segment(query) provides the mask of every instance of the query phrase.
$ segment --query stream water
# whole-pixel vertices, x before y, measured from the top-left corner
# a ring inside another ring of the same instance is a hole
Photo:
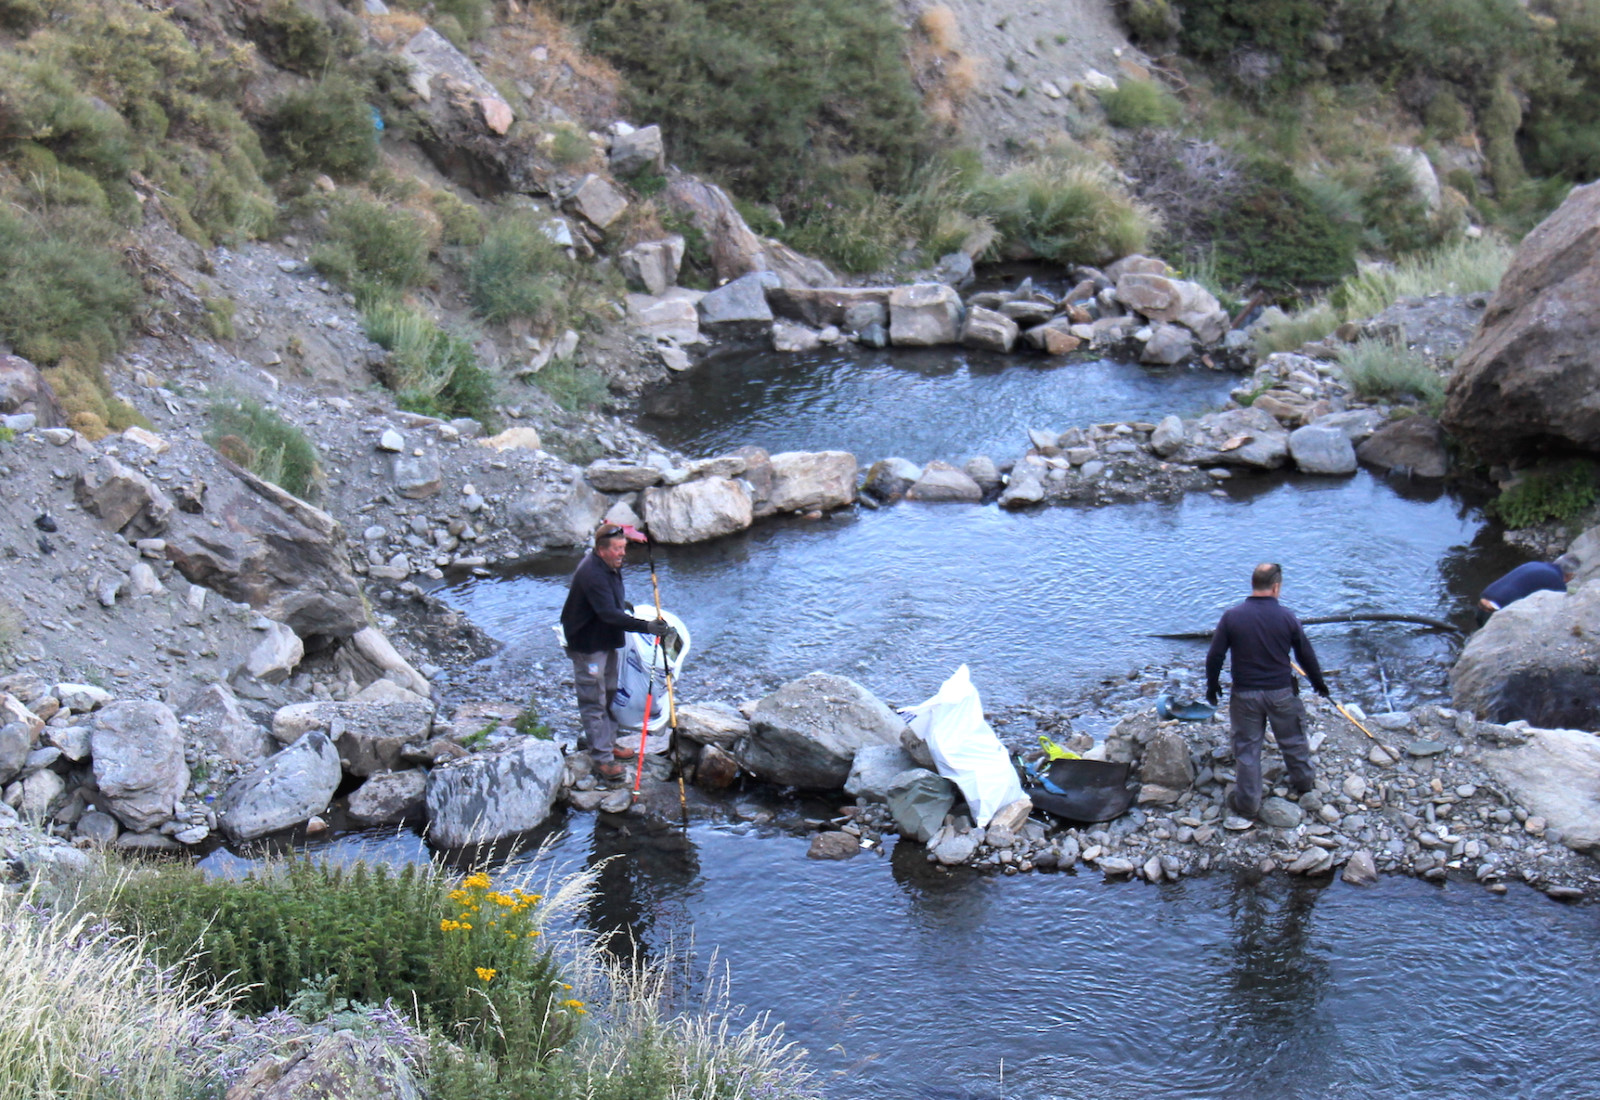
[[[551,824],[557,858],[585,866],[610,857],[589,922],[599,931],[625,927],[650,952],[694,946],[701,981],[712,952],[730,967],[735,1000],[785,1022],[833,1097],[936,1098],[1560,1098],[1600,1095],[1594,1021],[1600,1018],[1600,915],[1593,906],[1565,907],[1517,884],[1501,898],[1475,885],[1387,878],[1371,888],[1214,874],[1159,886],[1105,883],[1098,874],[991,877],[932,869],[916,844],[837,863],[806,860],[804,839],[749,827],[669,825],[572,813]],[[1361,610],[1414,612],[1464,621],[1481,585],[1517,561],[1472,504],[1439,491],[1392,484],[1364,472],[1348,479],[1254,478],[1177,501],[1009,514],[991,506],[915,505],[764,524],[742,535],[659,554],[662,595],[693,627],[696,647],[682,684],[684,697],[742,699],[817,668],[849,674],[895,703],[919,701],[964,661],[990,706],[1024,702],[1062,706],[1147,664],[1199,674],[1203,647],[1148,635],[1210,627],[1223,607],[1243,596],[1251,566],[1264,558],[1285,564],[1285,600],[1305,615]],[[725,361],[689,373],[656,411],[697,410],[654,424],[671,443],[705,455],[747,442],[773,449],[843,447],[865,457],[1015,457],[1028,429],[1191,411],[1222,399],[1234,378],[1206,373],[1159,376],[1111,363],[1058,366],[902,354]],[[1443,695],[1451,642],[1411,627],[1313,627],[1313,638],[1340,694],[1381,709]],[[558,554],[512,575],[466,580],[442,593],[524,660],[562,661],[551,633],[575,558]],[[339,839],[322,850],[408,861],[428,858],[419,838],[403,833]],[[635,599],[649,593],[642,567],[629,580]]]

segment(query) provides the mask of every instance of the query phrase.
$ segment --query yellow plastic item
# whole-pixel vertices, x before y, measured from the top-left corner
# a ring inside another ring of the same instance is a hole
[[[1039,734],[1039,740],[1040,746],[1047,759],[1052,761],[1062,759],[1080,759],[1079,754],[1066,749],[1055,742],[1045,734]]]

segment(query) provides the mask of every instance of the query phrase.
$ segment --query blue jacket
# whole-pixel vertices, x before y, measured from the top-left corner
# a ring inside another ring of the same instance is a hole
[[[1564,575],[1559,567],[1551,563],[1531,562],[1517,567],[1485,588],[1481,597],[1502,608],[1535,592],[1547,590],[1565,593],[1567,587]]]

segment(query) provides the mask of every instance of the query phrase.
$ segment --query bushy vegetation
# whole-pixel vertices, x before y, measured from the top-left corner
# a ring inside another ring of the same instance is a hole
[[[470,338],[443,328],[419,310],[389,297],[370,302],[362,313],[368,337],[391,353],[384,382],[395,392],[398,406],[407,410],[441,418],[470,417],[487,426],[493,425],[497,388],[494,376],[479,363]]]
[[[1149,80],[1127,80],[1114,88],[1099,93],[1099,100],[1111,125],[1125,129],[1141,129],[1172,126],[1181,118],[1181,106],[1173,95],[1157,82]]]
[[[1305,286],[1332,285],[1354,270],[1356,239],[1347,227],[1335,222],[1287,166],[1263,159],[1250,164],[1242,187],[1230,203],[1216,212],[1213,221],[1218,277],[1229,283],[1249,281],[1285,295]]]
[[[274,104],[267,127],[274,137],[276,150],[290,172],[325,172],[337,179],[351,180],[363,178],[378,161],[378,141],[372,111],[362,86],[345,75],[331,75],[305,87],[289,90]]]
[[[1023,245],[1036,256],[1063,264],[1102,263],[1145,248],[1157,223],[1151,213],[1130,198],[1105,167],[1052,156],[1019,166],[997,177],[983,177],[974,184],[973,211],[990,220],[998,234],[996,249],[1012,243]]]
[[[561,407],[569,411],[582,411],[597,408],[606,400],[608,392],[606,378],[594,370],[563,361],[548,364],[534,376],[535,383]]]
[[[871,190],[899,191],[927,148],[929,129],[904,59],[905,39],[896,8],[885,0],[823,0],[799,5],[786,0],[557,0],[557,13],[582,27],[588,46],[615,65],[630,81],[632,114],[661,122],[675,162],[721,175],[746,197],[777,203],[788,217],[853,194],[857,206]]]
[[[511,211],[490,225],[469,265],[468,274],[474,308],[486,321],[502,322],[519,316],[545,326],[554,322],[561,313],[574,276],[563,250],[546,231],[547,219],[530,211]]]
[[[207,443],[230,460],[303,500],[313,501],[317,498],[322,475],[316,450],[302,430],[282,417],[278,412],[249,399],[240,398],[215,402],[210,409],[210,426],[204,437]]]
[[[97,363],[117,347],[140,299],[140,289],[115,252],[106,247],[106,234],[115,232],[103,216],[84,209],[32,216],[0,208],[0,329],[18,353],[41,364],[54,364],[71,348]]]
[[[1565,522],[1583,515],[1600,499],[1600,468],[1591,462],[1579,460],[1553,467],[1534,470],[1521,474],[1515,483],[1492,502],[1492,509],[1508,528],[1524,528],[1549,520]]]
[[[1418,402],[1435,413],[1443,401],[1444,387],[1440,377],[1423,354],[1410,348],[1400,339],[1363,339],[1340,348],[1339,359],[1345,380],[1357,395],[1363,398]]]
[[[311,258],[316,269],[362,295],[378,295],[419,285],[428,279],[429,243],[427,229],[418,216],[410,210],[363,198],[347,198],[335,204],[328,215],[328,239],[314,251]]]

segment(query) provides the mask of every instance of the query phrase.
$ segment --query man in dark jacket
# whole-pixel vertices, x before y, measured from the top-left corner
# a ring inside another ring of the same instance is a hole
[[[1269,721],[1297,795],[1311,791],[1316,781],[1296,681],[1290,662],[1291,650],[1318,694],[1328,696],[1318,660],[1296,616],[1277,601],[1281,588],[1281,566],[1265,562],[1253,570],[1251,597],[1225,611],[1214,633],[1206,661],[1208,702],[1215,707],[1220,697],[1220,675],[1225,656],[1232,650],[1230,711],[1237,783],[1229,797],[1229,807],[1243,818],[1254,818],[1260,808],[1262,793],[1260,754]]]
[[[1495,612],[1538,591],[1554,591],[1564,593],[1579,570],[1578,559],[1570,553],[1557,558],[1553,563],[1531,562],[1519,566],[1495,581],[1483,590],[1479,601],[1478,622],[1480,626]]]
[[[644,621],[629,615],[621,573],[630,537],[642,538],[628,528],[606,522],[596,530],[593,549],[585,555],[573,575],[560,619],[572,662],[580,717],[598,771],[604,778],[618,778],[624,767],[614,759],[616,724],[610,712],[610,703],[618,685],[619,653],[626,632],[664,635],[669,627],[665,620]]]

